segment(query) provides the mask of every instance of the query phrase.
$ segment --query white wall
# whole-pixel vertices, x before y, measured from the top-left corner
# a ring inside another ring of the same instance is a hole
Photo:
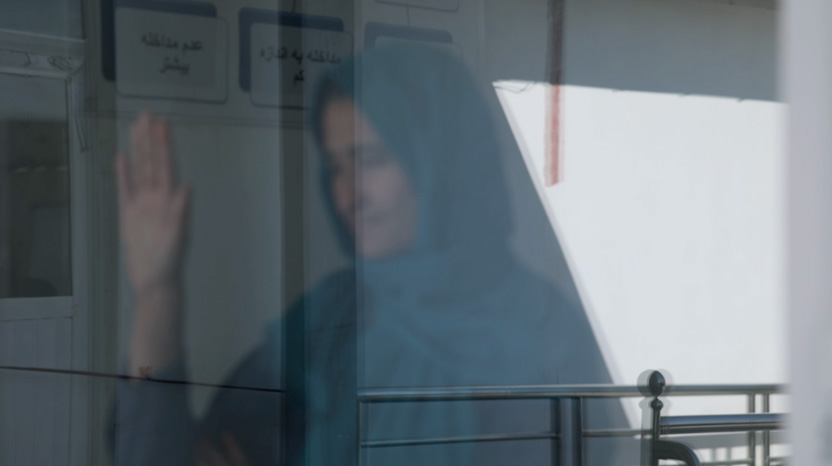
[[[618,384],[633,384],[644,369],[667,369],[675,383],[768,383],[785,381],[784,287],[782,109],[775,96],[776,13],[768,9],[703,2],[609,1],[567,1],[561,116],[561,183],[543,188],[545,103],[550,100],[548,84],[531,85],[522,92],[499,91],[548,210],[586,309]],[[706,403],[675,399],[670,412],[745,409],[744,400],[719,400]],[[545,78],[531,66],[516,75],[501,74],[496,57],[490,69],[494,78],[515,80],[499,84],[517,89]],[[540,7],[522,39],[545,37],[545,22]],[[634,421],[640,414],[633,402],[629,411]]]
[[[666,368],[675,383],[776,383],[785,381],[783,317],[783,203],[782,108],[776,97],[777,15],[770,2],[606,0],[566,1],[561,119],[561,182],[553,187],[543,187],[543,158],[548,90],[548,80],[549,2],[488,0],[481,3],[462,2],[456,14],[410,8],[410,24],[449,30],[464,45],[477,33],[479,50],[462,49],[472,66],[498,84],[500,98],[547,209],[581,299],[604,350],[616,383],[633,385],[644,370]],[[523,259],[535,269],[556,279],[565,277],[562,264],[542,264],[526,239],[535,237],[536,220],[517,204],[520,226],[514,246]],[[673,400],[671,412],[745,410],[744,398],[703,401]],[[634,401],[628,407],[634,425],[641,415]],[[393,18],[395,7],[377,6]],[[508,170],[516,188],[518,174]],[[470,24],[480,14],[480,27]]]

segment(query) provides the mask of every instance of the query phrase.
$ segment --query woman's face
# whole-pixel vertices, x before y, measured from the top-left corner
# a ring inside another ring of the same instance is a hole
[[[323,145],[330,171],[330,186],[336,211],[340,219],[355,239],[357,254],[369,258],[381,258],[406,251],[412,244],[416,228],[417,200],[410,182],[397,160],[392,156],[372,125],[348,97],[331,101],[325,108],[323,114]]]

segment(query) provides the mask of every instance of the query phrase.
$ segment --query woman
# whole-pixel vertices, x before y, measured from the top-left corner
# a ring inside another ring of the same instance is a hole
[[[357,456],[355,393],[358,387],[463,386],[610,382],[607,370],[582,309],[556,292],[553,286],[521,265],[510,249],[513,218],[503,168],[497,124],[477,82],[458,60],[432,47],[399,46],[371,50],[326,73],[313,99],[310,114],[313,131],[327,162],[321,184],[343,247],[355,257],[354,267],[332,275],[289,311],[284,325],[293,328],[292,318],[303,315],[308,323],[289,336],[297,339],[294,354],[288,354],[287,423],[281,425],[279,403],[267,393],[227,389],[218,396],[205,419],[196,423],[187,414],[184,389],[138,382],[121,387],[119,456],[137,464],[225,464],[279,464],[280,439],[286,439],[290,464],[352,464]],[[123,235],[131,283],[136,293],[136,320],[130,351],[130,368],[136,376],[151,366],[153,378],[184,380],[181,344],[181,269],[188,191],[173,182],[165,123],[143,115],[133,127],[134,166],[132,172],[125,156],[118,157]],[[518,431],[537,431],[549,429],[548,404],[503,401],[380,405],[370,408],[363,436],[370,439],[427,438]],[[549,441],[501,443],[466,443],[375,449],[363,452],[372,464],[537,464],[549,460]],[[228,380],[226,385],[250,387],[276,386],[277,325],[260,348],[247,357]],[[621,423],[620,405],[593,416],[609,425]],[[151,431],[161,424],[168,430],[164,434]]]

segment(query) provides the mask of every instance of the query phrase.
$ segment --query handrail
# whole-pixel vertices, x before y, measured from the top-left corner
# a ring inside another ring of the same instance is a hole
[[[529,432],[527,433],[505,434],[491,434],[464,436],[440,437],[432,438],[410,439],[376,440],[363,441],[360,446],[373,448],[388,447],[426,445],[433,445],[459,443],[490,442],[525,440],[556,439],[560,438],[559,433],[549,432]]]
[[[646,395],[644,387],[600,384],[591,385],[549,385],[454,387],[373,388],[358,390],[358,401],[364,403],[413,402],[436,401],[514,399],[543,399],[569,397],[590,398],[609,398],[642,397]],[[678,396],[710,396],[714,395],[781,394],[787,387],[783,385],[767,384],[756,385],[741,384],[737,385],[682,385],[668,386],[663,395]]]
[[[758,393],[748,392],[750,414],[736,415],[661,416],[661,412],[664,405],[660,398],[668,388],[663,374],[659,371],[653,371],[649,376],[646,390],[653,398],[650,403],[652,423],[652,431],[650,441],[650,466],[658,466],[661,460],[678,460],[689,466],[700,466],[701,462],[690,446],[681,442],[662,439],[660,435],[738,432],[748,432],[749,465],[756,465],[756,439],[755,432],[760,431],[767,433],[772,430],[781,430],[784,426],[784,415],[768,413],[770,394],[763,394],[765,413],[755,413],[755,399]],[[770,466],[770,438],[765,437],[763,442],[764,466]]]
[[[709,415],[679,416],[662,417],[659,428],[660,434],[665,435],[699,433],[745,432],[750,431],[760,431],[781,430],[784,425],[784,416],[780,414],[755,413],[753,414]]]
[[[605,384],[559,385],[438,387],[368,388],[358,390],[358,405],[382,403],[498,400],[556,400],[562,411],[558,415],[560,426],[555,426],[551,432],[533,432],[411,439],[359,440],[359,449],[435,444],[483,442],[530,439],[549,439],[560,444],[560,464],[579,465],[583,463],[581,442],[582,438],[651,435],[651,463],[655,465],[660,458],[680,460],[690,465],[700,464],[693,450],[679,442],[660,439],[660,435],[763,431],[764,464],[770,464],[768,431],[783,429],[785,415],[768,413],[770,396],[784,394],[789,386],[777,384],[726,384],[666,385],[660,372],[653,372],[648,386],[630,386]],[[636,397],[652,397],[653,429],[585,429],[581,421],[581,404],[583,400],[632,398]],[[662,404],[658,396],[729,396],[744,395],[749,397],[749,414],[679,416],[660,416]],[[762,395],[764,413],[755,413],[754,398]],[[359,418],[359,432],[363,432],[363,418],[368,414],[362,409]],[[750,450],[754,450],[755,438],[749,433]],[[736,463],[754,464],[754,451],[751,458]],[[360,452],[359,460],[366,459]]]

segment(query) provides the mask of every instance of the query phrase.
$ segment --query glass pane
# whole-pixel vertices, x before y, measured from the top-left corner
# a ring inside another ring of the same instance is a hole
[[[648,368],[669,368],[676,384],[759,383],[782,381],[782,366],[772,362],[783,352],[777,329],[780,255],[777,166],[780,104],[775,100],[776,13],[728,2],[569,2],[565,0],[369,0],[361,2],[297,2],[293,13],[235,1],[236,9],[207,2],[116,2],[112,16],[113,50],[106,50],[114,80],[119,149],[121,244],[124,252],[119,360],[129,361],[123,372],[141,380],[118,384],[115,463],[176,464],[242,457],[252,464],[305,464],[442,465],[564,464],[582,448],[586,465],[638,465],[641,453],[642,397],[634,385]],[[763,409],[763,402],[749,408],[746,391],[731,396],[674,398],[672,416],[741,413]],[[748,462],[748,435],[675,438],[695,445],[704,461]],[[568,401],[547,387],[548,399],[522,399],[526,386],[572,386],[587,399]],[[626,395],[595,398],[599,385],[627,385]],[[492,400],[469,387],[490,387]]]
[[[81,0],[4,0],[0,5],[0,28],[10,29],[27,32],[66,37],[83,38]]]
[[[0,113],[0,181],[0,298],[64,296],[71,295],[69,169],[64,82],[55,79],[33,78],[0,75],[0,88],[13,91],[4,94],[8,102]]]

